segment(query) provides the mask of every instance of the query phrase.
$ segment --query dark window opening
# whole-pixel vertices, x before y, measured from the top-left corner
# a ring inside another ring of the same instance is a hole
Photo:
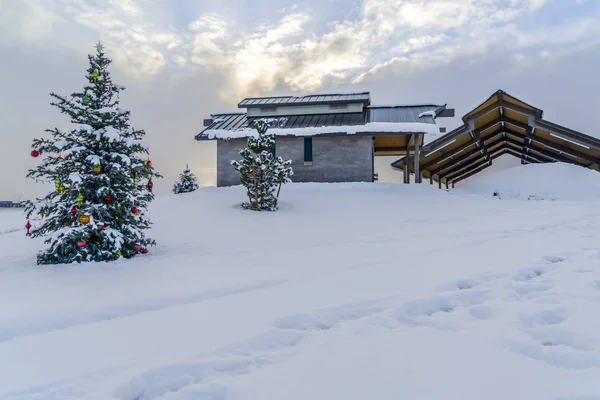
[[[312,148],[312,137],[305,137],[304,140],[304,162],[311,162],[313,161]]]

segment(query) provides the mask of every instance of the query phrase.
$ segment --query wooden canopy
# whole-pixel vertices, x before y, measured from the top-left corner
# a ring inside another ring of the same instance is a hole
[[[432,184],[435,179],[441,188],[441,183],[453,184],[469,177],[492,165],[493,160],[503,154],[509,154],[521,159],[521,163],[535,163],[560,162],[570,163],[600,171],[600,140],[542,119],[544,112],[500,90],[463,117],[463,125],[429,144],[416,163],[411,162],[411,156],[404,157],[392,163],[392,167],[419,174],[429,178]]]

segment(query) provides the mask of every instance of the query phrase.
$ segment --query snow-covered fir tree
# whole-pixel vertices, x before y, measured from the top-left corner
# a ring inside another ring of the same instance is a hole
[[[277,203],[282,184],[291,182],[290,178],[293,174],[290,160],[285,161],[280,157],[275,157],[271,151],[275,145],[275,135],[266,134],[269,126],[265,120],[261,119],[256,121],[255,126],[258,134],[247,139],[247,147],[238,151],[242,158],[240,161],[231,161],[231,165],[240,173],[241,182],[246,188],[249,201],[241,204],[243,208],[260,211],[274,211],[278,209]]]
[[[148,203],[154,199],[152,178],[162,176],[155,172],[148,155],[148,147],[142,140],[145,134],[143,130],[133,129],[129,123],[130,112],[119,107],[119,92],[126,88],[113,83],[108,68],[112,61],[106,57],[102,44],[97,44],[95,55],[88,55],[87,81],[83,91],[66,96],[50,93],[54,99],[51,104],[71,118],[70,128],[64,131],[57,128],[45,130],[51,137],[34,139],[31,156],[43,158],[42,164],[28,172],[27,176],[54,182],[56,188],[42,199],[26,204],[27,218],[37,218],[32,227],[30,237],[45,237],[45,243],[50,246],[38,254],[38,264],[53,264],[89,261],[112,261],[121,257],[130,258],[139,253],[146,253],[155,242],[143,233],[152,224],[145,214]]]
[[[183,172],[179,176],[178,181],[174,184],[173,191],[175,194],[192,192],[198,189],[197,180],[195,176],[190,170],[187,164]]]

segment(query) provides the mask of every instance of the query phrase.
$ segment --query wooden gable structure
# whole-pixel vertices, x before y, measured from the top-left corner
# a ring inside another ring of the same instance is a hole
[[[428,178],[430,182],[437,181],[440,189],[443,183],[447,187],[476,174],[492,165],[494,159],[504,154],[509,154],[519,158],[524,163],[566,162],[600,171],[600,140],[543,119],[543,111],[499,90],[480,105],[463,117],[463,125],[427,145],[420,155],[406,156],[392,163],[392,167],[405,170],[405,184],[409,173],[416,173],[416,182],[421,182],[421,176]]]

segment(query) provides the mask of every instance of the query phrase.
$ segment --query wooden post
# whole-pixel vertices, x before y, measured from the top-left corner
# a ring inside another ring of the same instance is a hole
[[[433,185],[433,175],[430,174],[430,184]]]
[[[409,148],[407,145],[406,152],[405,162],[404,169],[404,184],[409,184],[410,182],[409,164],[410,162]]]
[[[420,171],[420,154],[419,139],[419,135],[417,134],[413,134],[414,138],[415,150],[415,156],[414,160],[415,166],[415,183],[422,183],[422,177]]]
[[[455,187],[454,180],[452,183],[452,188],[454,188]]]
[[[445,186],[446,190],[449,188],[448,182],[446,178]]]
[[[438,174],[438,188],[441,189],[442,189],[442,184],[440,176]]]

